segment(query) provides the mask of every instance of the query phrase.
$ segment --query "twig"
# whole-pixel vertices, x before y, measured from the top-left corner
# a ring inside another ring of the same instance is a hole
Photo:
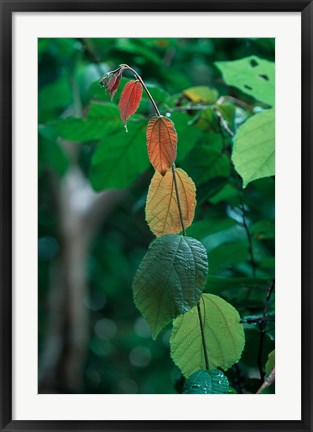
[[[217,104],[215,104],[214,109],[219,120],[220,124],[225,130],[228,134],[230,136],[233,138],[235,135],[235,133],[231,131],[222,115],[218,108]]]
[[[269,302],[273,291],[275,286],[275,280],[273,280],[268,290],[267,295],[265,301],[263,313],[263,319],[260,323],[260,338],[259,342],[258,359],[258,365],[260,376],[261,383],[263,383],[264,382],[265,374],[263,367],[262,360],[262,356],[263,352],[264,342],[266,331],[265,332],[266,322],[266,316]]]
[[[264,389],[268,387],[272,384],[274,383],[275,379],[275,367],[274,367],[271,372],[269,376],[265,379],[261,386],[256,393],[256,394],[260,394]]]
[[[178,188],[176,176],[176,168],[174,162],[172,165],[172,169],[174,185],[175,189],[177,202],[179,213],[182,229],[183,234],[185,237],[186,233],[186,232],[184,224],[182,210],[180,201]]]
[[[239,394],[241,394],[243,393],[242,378],[240,369],[238,363],[236,363],[233,368],[235,373],[235,378],[236,390],[237,390]]]
[[[134,69],[129,66],[125,64],[124,64],[120,66],[124,68],[124,70],[130,70],[136,77],[139,80],[143,87],[145,91],[152,103],[154,108],[157,115],[157,116],[161,117],[160,111],[159,110],[153,98],[145,84],[140,75]]]
[[[169,113],[175,112],[194,111],[203,111],[213,106],[211,105],[187,105],[175,107],[172,108],[165,104],[163,104],[163,105],[167,112],[171,112]]]
[[[100,60],[94,52],[90,45],[90,43],[88,39],[84,38],[78,38],[78,39],[82,44],[85,50],[86,55],[89,60],[93,63],[94,63],[98,71],[100,77],[102,77],[104,72],[102,67],[101,64]]]
[[[247,237],[248,241],[248,249],[250,257],[250,261],[252,268],[252,276],[255,277],[256,275],[256,264],[254,254],[252,238],[246,219],[246,213],[244,207],[243,198],[241,198],[242,221],[243,226],[246,232]]]
[[[253,107],[242,101],[231,96],[225,95],[227,96],[221,96],[216,103],[216,104],[220,105],[221,104],[225,101],[229,101],[242,108],[251,112],[253,112]]]
[[[270,322],[268,321],[274,321],[274,318],[268,318],[260,317],[258,318],[249,318],[243,319],[239,322],[249,324],[257,323],[260,323],[264,321]]]

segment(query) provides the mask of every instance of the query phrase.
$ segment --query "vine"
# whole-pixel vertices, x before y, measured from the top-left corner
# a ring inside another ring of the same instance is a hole
[[[127,119],[136,112],[140,103],[143,89],[150,99],[156,115],[150,118],[146,131],[148,155],[155,172],[150,184],[146,204],[146,220],[151,230],[157,238],[151,244],[137,271],[133,282],[134,300],[137,307],[150,326],[154,340],[163,328],[172,322],[173,328],[170,342],[172,359],[179,368],[186,379],[183,393],[229,393],[229,384],[224,372],[239,361],[244,347],[244,333],[238,312],[228,303],[218,296],[204,292],[208,270],[207,252],[201,242],[187,235],[186,231],[193,221],[196,203],[196,186],[187,173],[175,165],[178,139],[174,124],[168,117],[162,116],[155,101],[139,73],[127,64],[123,64],[109,72],[101,79],[100,84],[109,92],[112,100],[118,88],[124,71],[130,71],[134,76],[135,80],[128,81],[121,94],[119,105],[121,117],[127,132]]]

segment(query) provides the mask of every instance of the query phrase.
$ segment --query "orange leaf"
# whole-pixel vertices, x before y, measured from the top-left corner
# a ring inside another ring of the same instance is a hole
[[[160,117],[156,116],[151,118],[148,124],[146,136],[147,136],[147,143],[148,153],[151,163],[157,172],[158,170],[163,176],[174,161],[176,157],[177,136],[173,121],[165,117]]]
[[[163,177],[157,170],[155,173],[150,184],[146,204],[146,220],[151,230],[157,237],[169,234],[175,234],[181,232],[182,230],[176,194],[172,170],[170,168]],[[185,228],[189,227],[193,221],[196,203],[196,189],[192,180],[184,170],[178,168],[176,171],[176,178],[180,203]]]
[[[124,88],[121,95],[119,103],[120,112],[121,118],[125,124],[128,117],[135,113],[140,103],[142,95],[142,86],[140,82],[131,80],[127,83]]]

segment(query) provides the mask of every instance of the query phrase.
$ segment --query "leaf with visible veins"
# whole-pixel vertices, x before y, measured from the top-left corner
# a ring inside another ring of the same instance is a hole
[[[142,86],[140,82],[132,80],[127,83],[124,88],[120,97],[119,106],[121,118],[125,125],[126,125],[127,118],[134,114],[138,108],[142,97]]]
[[[176,156],[177,136],[174,124],[171,120],[165,117],[160,117],[156,116],[151,118],[148,124],[146,135],[147,137],[147,146],[149,158],[154,168],[163,175],[165,174],[175,160]]]

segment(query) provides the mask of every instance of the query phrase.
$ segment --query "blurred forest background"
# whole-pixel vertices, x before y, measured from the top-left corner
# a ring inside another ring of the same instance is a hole
[[[147,189],[154,171],[147,159],[144,132],[148,118],[153,112],[150,102],[144,94],[138,113],[128,120],[136,125],[143,123],[144,128],[134,134],[125,132],[117,110],[117,105],[125,77],[111,105],[110,97],[98,83],[102,76],[122,63],[127,63],[139,72],[156,100],[162,114],[170,114],[178,134],[178,154],[177,165],[187,171],[197,185],[197,205],[195,221],[186,233],[202,241],[208,253],[209,277],[205,291],[221,296],[238,309],[245,327],[246,345],[241,361],[226,373],[232,386],[238,393],[254,393],[260,385],[260,378],[269,354],[274,348],[274,293],[267,299],[274,275],[274,177],[255,180],[242,190],[242,180],[234,170],[230,157],[232,138],[227,129],[234,132],[248,118],[263,108],[262,104],[239,90],[226,84],[214,62],[240,59],[252,55],[274,62],[275,42],[270,39],[72,39],[38,39],[38,121],[39,125],[38,152],[38,270],[39,292],[38,317],[39,393],[175,393],[181,390],[182,378],[169,353],[170,326],[153,342],[148,325],[134,306],[131,286],[134,274],[153,237],[145,221],[144,209]],[[123,141],[128,148],[136,139],[143,151],[130,172],[105,158],[117,140]],[[218,99],[225,124],[223,128],[213,107]],[[208,87],[199,93],[187,90],[195,86]],[[105,103],[106,111],[101,111],[101,103]]]

